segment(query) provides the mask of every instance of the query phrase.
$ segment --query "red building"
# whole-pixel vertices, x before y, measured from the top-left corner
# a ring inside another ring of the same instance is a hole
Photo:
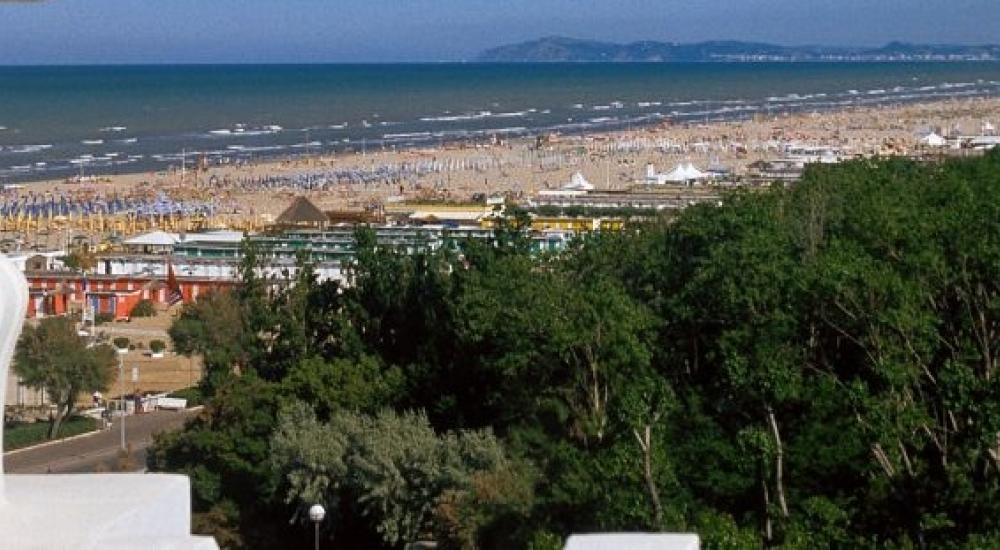
[[[27,272],[26,276],[29,284],[30,294],[28,309],[28,318],[65,314],[71,311],[83,311],[85,303],[89,304],[87,308],[102,313],[111,315],[116,319],[126,319],[136,304],[143,300],[149,300],[157,304],[168,305],[172,293],[166,282],[158,277],[139,275],[126,276],[120,275],[89,275],[85,277],[79,274],[70,272]],[[235,286],[235,282],[203,277],[177,277],[176,281],[184,303],[192,302],[200,295],[215,291],[225,291]]]

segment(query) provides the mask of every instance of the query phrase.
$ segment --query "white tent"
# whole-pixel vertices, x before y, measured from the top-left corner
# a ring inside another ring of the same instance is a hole
[[[568,190],[589,191],[595,189],[594,185],[588,182],[580,172],[575,172],[571,178],[571,181],[562,187],[563,190]]]
[[[673,170],[666,174],[662,175],[661,179],[667,182],[679,183],[699,180],[707,178],[709,174],[698,169],[691,163],[680,163]]]
[[[936,132],[932,132],[920,138],[920,143],[927,146],[936,147],[942,147],[947,145],[947,140],[943,137],[939,135]]]

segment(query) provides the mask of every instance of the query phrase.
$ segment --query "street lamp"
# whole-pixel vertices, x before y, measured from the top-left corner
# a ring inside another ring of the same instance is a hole
[[[314,523],[314,540],[315,550],[319,550],[319,528],[326,515],[326,510],[321,504],[315,504],[310,507],[308,512],[310,520]]]
[[[121,448],[122,452],[126,452],[125,415],[125,384],[123,370],[124,366],[123,361],[123,357],[128,351],[127,347],[123,349],[117,349],[118,359],[119,382],[120,388],[120,428]]]

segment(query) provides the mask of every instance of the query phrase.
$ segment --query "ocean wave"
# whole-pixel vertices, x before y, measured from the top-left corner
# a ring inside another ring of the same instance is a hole
[[[240,152],[262,152],[283,150],[287,147],[281,145],[265,146],[253,146],[231,145],[226,148],[231,151]]]
[[[448,114],[441,116],[431,116],[421,117],[419,120],[423,122],[452,122],[474,120],[482,119],[494,116],[493,112],[489,111],[478,111],[478,112],[459,115],[454,115]]]
[[[245,137],[269,135],[279,133],[285,129],[281,126],[277,125],[249,126],[242,124],[238,124],[230,129],[225,128],[207,131],[209,136],[218,137]]]
[[[505,128],[497,128],[485,129],[480,131],[481,133],[486,135],[495,134],[510,134],[523,133],[528,131],[528,128],[524,127],[509,127]]]
[[[515,118],[528,116],[530,113],[530,111],[520,111],[516,112],[505,112],[492,114],[490,118]]]
[[[412,133],[403,133],[385,134],[381,137],[386,140],[403,140],[408,139],[427,138],[432,137],[432,132],[414,132]]]
[[[5,152],[21,154],[25,154],[36,153],[50,149],[54,146],[50,144],[38,144],[36,145],[19,145],[9,146],[3,151]]]

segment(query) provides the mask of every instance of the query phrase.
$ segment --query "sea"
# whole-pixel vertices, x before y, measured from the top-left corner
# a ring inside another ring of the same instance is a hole
[[[696,123],[794,111],[822,111],[852,106],[894,104],[950,98],[985,97],[1000,95],[1000,63],[811,63],[489,64],[257,65],[0,67],[0,184],[103,174],[162,171],[202,158],[215,164],[316,153],[373,151],[549,133],[578,134],[639,127],[662,122]]]

